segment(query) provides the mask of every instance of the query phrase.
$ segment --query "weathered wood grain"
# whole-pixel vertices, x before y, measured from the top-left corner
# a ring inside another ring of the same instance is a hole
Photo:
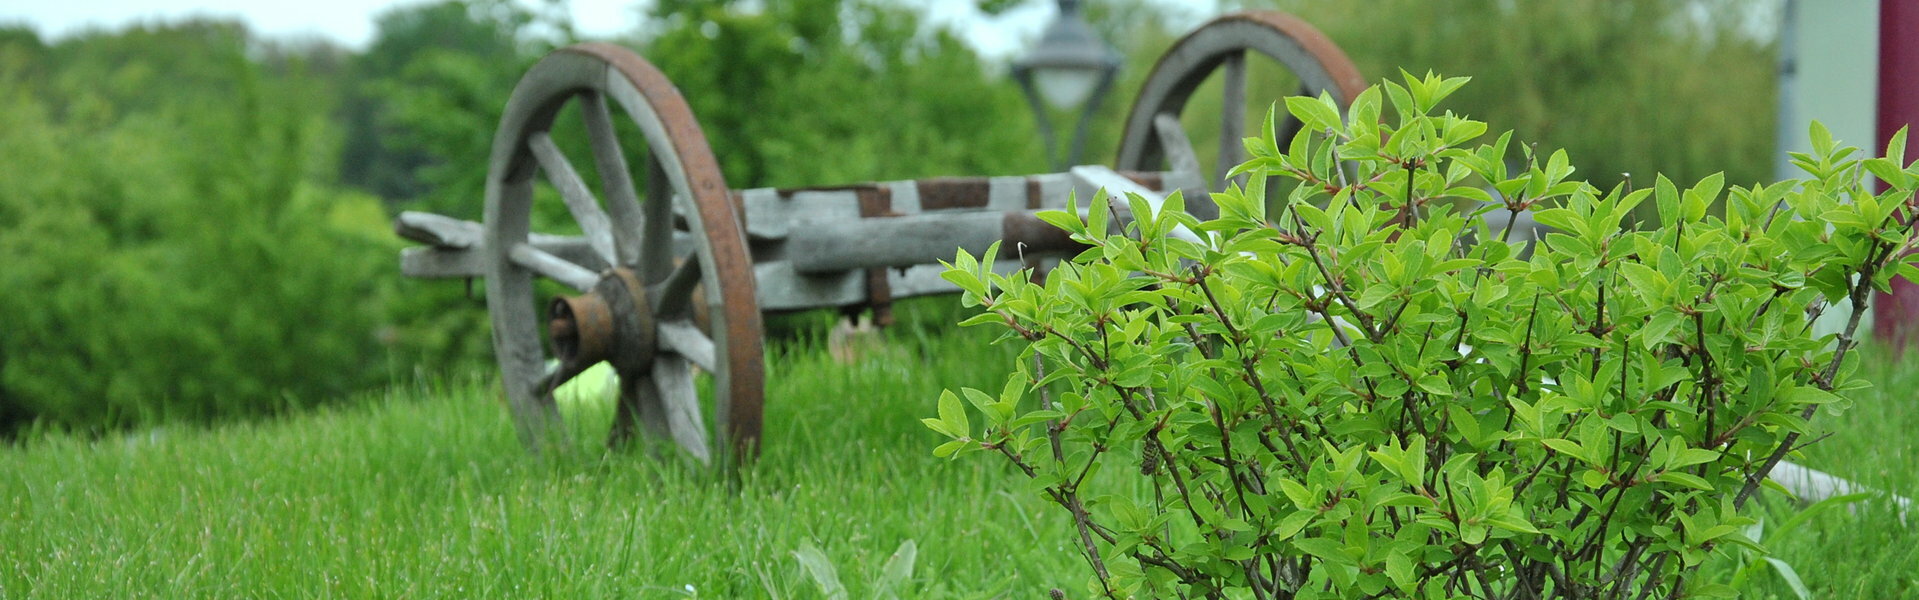
[[[701,412],[700,404],[688,362],[679,356],[671,355],[662,355],[653,362],[651,380],[658,386],[669,431],[676,443],[703,464],[711,463],[711,453]]]
[[[952,258],[956,248],[979,254],[1002,237],[1003,213],[996,211],[940,211],[892,218],[872,219],[810,220],[796,223],[787,244],[787,255],[795,270],[803,274],[817,274],[875,267],[909,266]]]
[[[589,291],[599,280],[599,275],[591,270],[541,250],[529,244],[521,243],[509,248],[507,256],[514,264],[559,282],[581,292]]]
[[[695,324],[689,320],[660,321],[657,325],[658,338],[662,344],[703,369],[711,371],[715,368],[715,346],[713,340]]]
[[[529,147],[548,179],[560,194],[566,206],[584,233],[584,237],[605,262],[614,263],[619,261],[610,218],[547,131],[536,131],[528,137]]]

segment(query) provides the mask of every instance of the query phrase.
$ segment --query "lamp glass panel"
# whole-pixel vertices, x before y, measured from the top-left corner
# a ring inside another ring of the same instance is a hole
[[[1099,81],[1100,70],[1096,68],[1044,67],[1034,69],[1033,76],[1035,84],[1043,100],[1051,107],[1061,110],[1073,109],[1083,105],[1092,94]]]

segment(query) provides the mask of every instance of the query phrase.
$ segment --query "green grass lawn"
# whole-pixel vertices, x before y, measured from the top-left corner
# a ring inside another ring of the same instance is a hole
[[[765,455],[737,489],[687,465],[631,454],[533,457],[519,447],[497,393],[485,376],[406,385],[345,406],[272,421],[210,428],[166,428],[89,440],[52,435],[0,449],[0,598],[247,597],[439,597],[806,598],[822,596],[794,552],[809,542],[822,550],[856,599],[865,597],[894,549],[913,539],[919,552],[901,597],[1039,598],[1055,586],[1081,598],[1088,573],[1070,547],[1071,530],[1065,515],[1027,491],[1013,471],[989,459],[950,462],[929,456],[938,437],[918,424],[942,388],[963,385],[997,388],[1012,354],[987,345],[983,332],[927,333],[918,327],[899,327],[888,346],[856,364],[839,364],[809,344],[777,344],[770,359]],[[1919,533],[1898,521],[1885,501],[1876,499],[1821,514],[1774,544],[1777,557],[1796,567],[1818,598],[1919,597]],[[1838,417],[1821,420],[1836,433],[1805,452],[1804,463],[1879,487],[1919,493],[1913,369],[1884,369],[1881,392]],[[1795,597],[1777,575],[1760,570],[1743,586],[1749,597]],[[1762,509],[1769,523],[1783,522],[1795,509],[1775,500]],[[1724,581],[1739,565],[1711,564],[1708,576]]]

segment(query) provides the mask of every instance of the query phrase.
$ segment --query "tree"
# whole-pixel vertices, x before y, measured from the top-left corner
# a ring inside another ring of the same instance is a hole
[[[35,66],[41,78],[0,76],[0,160],[9,165],[0,177],[0,251],[11,258],[0,263],[0,311],[9,325],[0,331],[0,414],[25,415],[59,426],[95,429],[166,419],[200,419],[270,412],[336,398],[386,379],[385,355],[375,334],[381,322],[377,273],[396,244],[384,233],[373,199],[329,188],[325,177],[327,97],[313,93],[312,79],[272,77],[250,59],[247,33],[230,25],[190,22],[84,36],[52,46]],[[11,46],[0,48],[0,61],[14,56]]]
[[[451,0],[430,4],[396,7],[376,17],[376,35],[368,50],[352,59],[349,91],[340,114],[346,137],[341,150],[341,177],[345,181],[395,202],[419,200],[447,184],[445,171],[474,171],[475,158],[483,171],[487,145],[470,143],[490,136],[498,108],[527,59],[523,31],[535,17],[509,0]]]

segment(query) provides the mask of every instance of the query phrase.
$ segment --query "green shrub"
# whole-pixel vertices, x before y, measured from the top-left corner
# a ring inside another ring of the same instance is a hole
[[[228,89],[168,90],[147,107],[90,89],[51,89],[0,73],[0,181],[0,317],[0,401],[13,424],[30,419],[87,431],[167,419],[196,420],[265,413],[327,400],[388,380],[386,356],[378,338],[382,307],[377,301],[398,244],[387,230],[376,199],[314,184],[316,147],[324,144],[322,109],[300,83],[267,78],[245,58],[243,41],[216,35],[199,41],[203,60],[222,67]],[[134,60],[101,75],[105,81],[165,81],[150,72],[154,65]],[[104,63],[75,60],[51,70],[78,75]],[[160,45],[183,57],[196,55],[173,45]]]
[[[1282,149],[1273,138],[1247,140],[1252,187],[1213,195],[1222,217],[1202,224],[1183,212],[1178,194],[1157,208],[1138,196],[1112,211],[1101,201],[1044,216],[1093,247],[1037,283],[991,274],[990,264],[961,253],[945,275],[986,311],[966,323],[1000,326],[1025,352],[1002,392],[947,391],[927,426],[951,438],[935,454],[998,453],[1074,517],[1076,547],[1094,570],[1093,593],[1108,597],[1407,598],[1669,597],[1729,595],[1725,585],[1692,578],[1703,559],[1732,547],[1754,547],[1738,508],[1805,431],[1816,410],[1868,385],[1855,374],[1854,319],[1838,337],[1809,334],[1810,319],[1843,298],[1862,312],[1872,290],[1919,271],[1897,258],[1910,245],[1918,167],[1855,157],[1815,125],[1812,155],[1794,158],[1810,178],[1725,191],[1718,175],[1684,189],[1661,177],[1651,187],[1602,190],[1576,179],[1565,152],[1537,158],[1506,135],[1478,146],[1486,125],[1433,109],[1465,79],[1410,78],[1362,93],[1343,119],[1329,98],[1288,98],[1287,108],[1309,131]],[[1528,210],[1556,230],[1525,260],[1507,231],[1487,230],[1463,205]],[[1301,181],[1282,209],[1266,213],[1262,174]],[[1642,202],[1654,208],[1659,222],[1634,225],[1626,219]],[[1878,195],[1861,186],[1868,173],[1890,185]],[[1706,214],[1723,196],[1725,217]],[[1904,134],[1887,154],[1901,156]]]

